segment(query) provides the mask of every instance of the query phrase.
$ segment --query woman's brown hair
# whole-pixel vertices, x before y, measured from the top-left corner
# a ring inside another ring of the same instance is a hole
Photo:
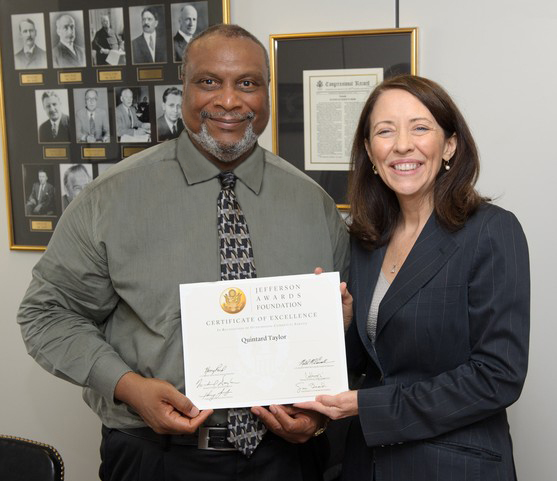
[[[442,87],[429,79],[405,74],[387,79],[375,88],[364,105],[355,134],[352,148],[348,195],[351,206],[351,218],[350,232],[366,247],[372,249],[388,242],[398,221],[400,209],[396,195],[372,170],[372,165],[365,148],[365,140],[370,138],[370,115],[380,95],[387,90],[401,89],[415,96],[431,113],[444,132],[446,139],[455,134],[457,141],[457,147],[450,161],[450,170],[440,169],[434,185],[434,212],[441,225],[452,232],[461,228],[470,215],[487,199],[481,197],[474,187],[479,174],[479,158],[476,145],[464,118],[452,100]]]

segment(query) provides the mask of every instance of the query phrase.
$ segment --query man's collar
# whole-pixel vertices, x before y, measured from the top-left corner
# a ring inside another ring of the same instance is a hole
[[[74,48],[75,42],[73,42],[70,44],[63,41],[61,41],[59,42],[67,48],[74,53],[76,53]]]
[[[53,124],[57,126],[58,126],[61,120],[61,116],[57,119],[59,120],[54,121],[50,119],[49,120],[52,126],[52,124]]]
[[[163,114],[163,117],[170,130],[172,130],[172,129],[175,125],[177,129],[177,121],[173,123],[170,121],[169,121],[167,117]]]
[[[149,37],[153,36],[153,39],[156,40],[156,29],[154,32],[150,33],[143,32],[143,35],[146,41],[148,41]]]
[[[180,30],[182,29],[178,29],[178,33],[189,43],[191,40],[193,36],[194,35],[188,35],[184,33],[184,32]]]
[[[28,53],[33,54],[34,50],[36,45],[35,44],[30,48],[26,48],[28,47],[24,46],[24,53],[30,52]]]
[[[185,129],[178,139],[176,146],[177,148],[177,158],[186,178],[187,183],[191,185],[207,181],[219,175],[220,169],[209,160],[194,146],[189,137]],[[257,195],[261,190],[264,168],[264,150],[257,144],[254,150],[249,157],[233,170],[238,179]]]

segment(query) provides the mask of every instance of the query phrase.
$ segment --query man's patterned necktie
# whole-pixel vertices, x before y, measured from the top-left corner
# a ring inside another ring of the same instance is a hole
[[[95,136],[95,130],[96,128],[94,119],[93,114],[90,114],[89,124],[89,132],[91,136]]]
[[[235,195],[234,188],[236,180],[235,174],[231,172],[222,172],[219,176],[221,187],[217,202],[221,273],[221,280],[230,280],[256,277],[256,273],[251,242],[246,221]],[[242,453],[248,457],[252,455],[267,429],[263,423],[246,408],[228,409],[228,440]]]

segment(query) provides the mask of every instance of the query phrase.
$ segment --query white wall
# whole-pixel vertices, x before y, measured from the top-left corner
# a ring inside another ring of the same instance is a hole
[[[20,436],[52,444],[60,451],[65,462],[68,481],[85,481],[97,479],[99,459],[100,427],[98,420],[81,399],[81,389],[56,378],[42,370],[27,354],[21,337],[19,327],[15,322],[18,306],[31,278],[31,269],[40,256],[37,252],[9,251],[9,240],[4,175],[3,167],[0,171],[0,392],[0,433]]]
[[[557,255],[552,243],[557,233],[551,196],[557,176],[557,155],[554,148],[557,96],[554,86],[557,75],[557,4],[551,0],[490,0],[449,1],[445,0],[400,0],[400,26],[419,26],[419,73],[440,82],[453,95],[469,122],[482,153],[482,171],[479,187],[483,194],[497,197],[499,204],[513,211],[520,219],[529,239],[532,271],[532,318],[530,371],[522,398],[509,411],[519,477],[524,480],[552,481],[557,470],[557,459],[553,451],[557,420],[553,404],[557,389],[552,382],[543,382],[545,378],[554,379],[557,351],[551,341],[557,338],[557,326],[551,300],[557,286],[551,275],[557,268]],[[30,279],[30,270],[41,254],[9,251],[3,172],[0,168],[0,365],[0,432],[16,434],[52,443],[58,447],[66,461],[68,481],[96,480],[98,465],[99,423],[82,402],[78,388],[56,379],[40,369],[26,354],[15,321],[16,310]],[[395,27],[395,0],[279,0],[231,0],[232,21],[250,30],[267,46],[269,34]],[[271,147],[271,135],[269,127],[260,140],[265,147]]]

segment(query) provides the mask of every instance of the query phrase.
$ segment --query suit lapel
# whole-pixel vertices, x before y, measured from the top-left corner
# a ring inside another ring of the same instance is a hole
[[[459,247],[453,239],[451,234],[445,230],[438,224],[434,214],[432,214],[421,233],[398,274],[386,293],[379,307],[377,327],[377,336],[395,313],[415,295],[443,266]]]
[[[373,294],[383,261],[386,250],[386,245],[374,251],[368,251],[361,248],[356,266],[358,270],[357,276],[358,280],[355,292],[351,293],[359,300],[357,307],[356,315],[358,332],[361,340],[369,355],[375,362],[380,369],[380,366],[375,349],[367,334],[367,325],[368,315]]]

